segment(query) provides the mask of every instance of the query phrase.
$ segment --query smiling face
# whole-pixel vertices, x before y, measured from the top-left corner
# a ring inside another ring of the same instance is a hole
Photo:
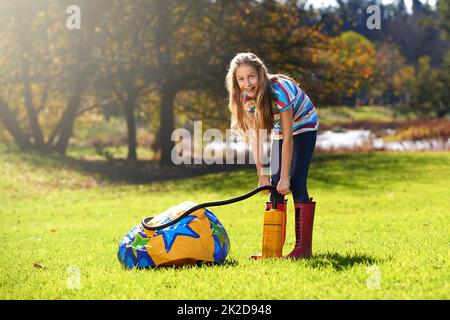
[[[239,66],[236,70],[236,79],[238,83],[240,90],[246,93],[250,97],[254,98],[256,96],[258,88],[258,73],[255,67],[248,65],[244,65]]]

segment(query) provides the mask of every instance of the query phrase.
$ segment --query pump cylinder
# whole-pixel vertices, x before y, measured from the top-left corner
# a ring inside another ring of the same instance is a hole
[[[284,227],[286,219],[286,213],[282,211],[275,209],[270,209],[265,212],[264,217],[263,237],[262,256],[265,257],[281,257],[282,255],[283,243]]]

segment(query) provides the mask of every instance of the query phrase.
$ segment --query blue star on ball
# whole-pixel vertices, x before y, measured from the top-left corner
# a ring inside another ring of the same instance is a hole
[[[170,252],[173,244],[178,236],[186,236],[194,238],[199,238],[200,236],[188,226],[190,222],[197,218],[194,216],[188,216],[172,226],[169,227],[162,230],[158,231],[156,235],[162,235],[164,241],[166,253]]]

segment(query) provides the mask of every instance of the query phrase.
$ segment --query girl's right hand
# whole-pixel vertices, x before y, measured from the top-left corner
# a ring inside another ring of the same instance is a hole
[[[259,187],[267,185],[270,185],[270,181],[267,176],[259,176],[258,188]],[[261,192],[264,194],[270,194],[270,190],[265,190]]]

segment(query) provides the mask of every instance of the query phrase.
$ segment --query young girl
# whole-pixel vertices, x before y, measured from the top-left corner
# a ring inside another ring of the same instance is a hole
[[[315,148],[318,125],[318,119],[314,105],[309,98],[294,80],[286,75],[278,74],[269,74],[267,69],[262,60],[252,53],[239,53],[231,61],[226,78],[226,84],[229,95],[229,108],[232,114],[232,125],[238,128],[244,136],[248,129],[254,129],[256,133],[256,139],[251,140],[252,150],[256,165],[259,182],[259,186],[271,184],[277,187],[277,192],[283,196],[284,203],[277,208],[286,212],[286,202],[284,196],[292,190],[295,212],[295,230],[296,240],[294,249],[284,258],[296,259],[310,257],[312,253],[312,234],[315,204],[309,197],[307,189],[307,179],[310,162]],[[261,157],[261,128],[271,132],[270,183],[264,172]],[[271,205],[271,201],[266,204],[268,210]],[[251,258],[258,258],[257,254]]]

